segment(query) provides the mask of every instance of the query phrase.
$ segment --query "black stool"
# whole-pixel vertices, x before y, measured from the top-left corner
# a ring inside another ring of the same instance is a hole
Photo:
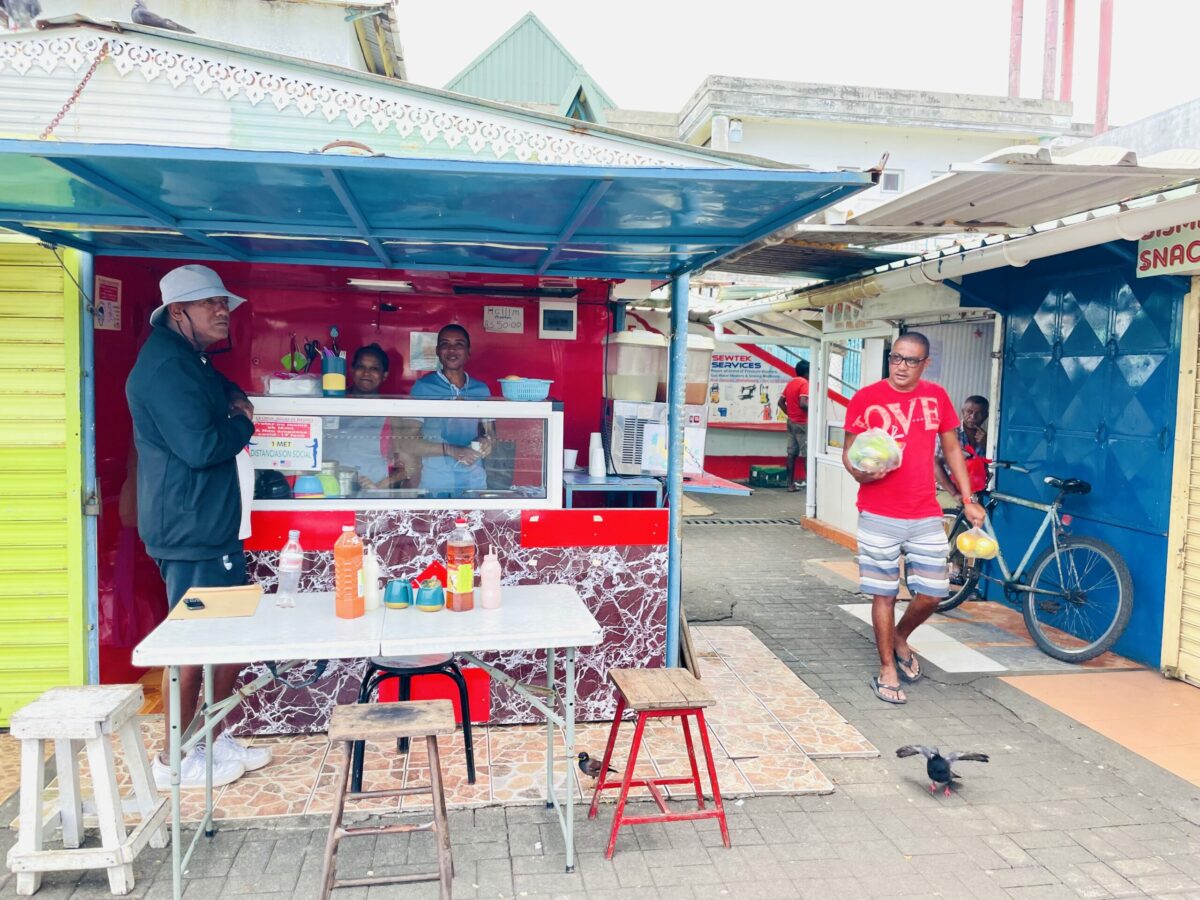
[[[476,784],[476,776],[471,729],[468,691],[465,679],[454,657],[446,654],[427,654],[407,657],[382,657],[370,659],[361,686],[358,699],[359,704],[369,703],[383,683],[391,679],[399,679],[399,701],[409,701],[411,678],[421,675],[443,674],[455,681],[458,689],[462,714],[462,725],[469,784]],[[365,744],[362,740],[354,742],[351,776],[352,791],[361,792]],[[409,737],[400,737],[396,743],[400,753],[408,753]]]

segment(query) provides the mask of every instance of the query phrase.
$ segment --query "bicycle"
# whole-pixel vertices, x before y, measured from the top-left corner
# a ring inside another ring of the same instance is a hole
[[[1106,652],[1124,632],[1133,608],[1133,589],[1130,571],[1119,553],[1107,543],[1091,537],[1067,535],[1065,527],[1071,519],[1058,513],[1066,496],[1089,494],[1092,485],[1078,479],[1047,476],[1042,481],[1058,491],[1053,501],[1045,504],[993,490],[991,485],[999,468],[1029,474],[1029,469],[1009,461],[990,462],[989,488],[977,493],[985,511],[984,531],[998,543],[990,515],[1001,502],[1046,513],[1016,568],[1010,571],[1001,547],[995,556],[1000,578],[983,572],[983,560],[964,556],[955,543],[959,534],[971,527],[962,509],[944,510],[950,547],[951,594],[937,605],[939,613],[954,609],[970,597],[981,579],[1000,585],[1007,603],[1020,605],[1029,634],[1040,649],[1053,658],[1078,664]],[[1050,532],[1051,544],[1029,563],[1046,532]],[[1028,569],[1028,582],[1023,577]]]

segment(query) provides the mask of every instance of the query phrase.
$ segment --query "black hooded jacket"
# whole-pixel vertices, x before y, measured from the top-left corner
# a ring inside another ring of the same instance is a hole
[[[239,534],[241,504],[235,458],[253,435],[253,423],[242,414],[229,415],[229,402],[246,394],[213,368],[206,355],[195,350],[185,338],[165,326],[156,326],[140,351],[125,386],[138,456],[138,530],[150,556],[156,559],[191,560],[210,559],[242,550]]]

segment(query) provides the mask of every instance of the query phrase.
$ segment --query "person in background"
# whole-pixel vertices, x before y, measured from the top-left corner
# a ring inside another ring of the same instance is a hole
[[[351,378],[350,395],[379,395],[381,386],[388,374],[390,361],[388,355],[378,343],[371,343],[356,350],[351,361]]]
[[[981,395],[972,395],[965,400],[961,408],[961,426],[956,430],[965,459],[986,458],[987,440],[986,422],[989,416],[989,400]],[[938,499],[943,509],[952,509],[961,504],[959,492],[954,484],[939,442],[936,449],[934,472],[938,488]],[[973,488],[980,491],[983,487],[976,483]],[[974,465],[968,462],[968,471]],[[986,468],[984,477],[986,485]]]
[[[787,417],[788,442],[787,455],[788,492],[795,492],[806,486],[806,464],[809,396],[809,383],[808,378],[810,367],[808,361],[800,360],[795,365],[795,376],[785,387],[778,399],[778,407]],[[795,469],[799,459],[803,473],[797,479]]]
[[[481,490],[488,486],[482,460],[491,452],[493,437],[479,419],[441,418],[426,418],[419,438],[400,441],[407,451],[423,457],[420,487],[436,495],[459,496],[466,490]],[[471,378],[465,368],[471,354],[470,334],[462,325],[450,324],[439,330],[436,348],[440,369],[424,376],[413,385],[413,399],[435,399],[446,400],[490,398],[491,392],[485,383]]]
[[[374,416],[346,416],[339,417],[338,428],[327,433],[324,453],[329,460],[335,460],[343,467],[355,470],[358,491],[387,490],[405,485],[415,477],[418,459],[396,451],[397,436],[406,433],[419,434],[420,424],[411,420]],[[351,360],[349,395],[356,398],[377,397],[390,369],[390,357],[378,343],[371,343],[356,350]]]
[[[160,281],[162,304],[150,315],[151,333],[139,352],[126,384],[137,455],[137,529],[165,582],[169,609],[174,607],[191,588],[234,586],[248,582],[241,536],[243,495],[237,459],[254,433],[253,408],[245,393],[213,368],[205,351],[230,335],[230,313],[246,300],[227,291],[217,272],[203,265],[185,265],[168,272]],[[225,785],[271,761],[270,749],[243,747],[218,725],[219,734],[212,743],[214,785]],[[201,667],[184,667],[180,676],[180,717],[185,729],[195,716],[201,683]],[[199,743],[182,761],[181,786],[197,787],[205,785],[206,746]],[[232,695],[240,665],[213,666],[213,690],[217,699]],[[158,788],[170,789],[169,761],[160,753],[151,764]],[[170,685],[164,670],[162,688],[166,728],[170,720]]]
[[[861,591],[872,596],[872,621],[880,662],[879,675],[870,679],[871,690],[884,702],[903,705],[907,700],[899,682],[916,683],[923,675],[918,661],[907,639],[935,610],[939,600],[949,595],[948,541],[936,495],[932,466],[935,442],[940,442],[950,469],[964,497],[964,512],[973,527],[983,523],[984,511],[970,491],[969,479],[957,436],[958,418],[943,387],[920,379],[929,363],[929,340],[918,332],[908,332],[896,340],[888,357],[889,377],[856,391],[846,410],[843,467],[859,483],[857,541]],[[859,434],[874,427],[887,431],[902,449],[901,465],[890,471],[863,472],[850,464],[849,452]],[[898,624],[895,619],[901,553],[906,556],[908,583],[914,594]]]

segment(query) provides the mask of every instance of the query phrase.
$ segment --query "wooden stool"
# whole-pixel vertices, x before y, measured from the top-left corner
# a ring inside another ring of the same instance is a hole
[[[610,669],[608,675],[618,690],[617,705],[588,817],[596,817],[601,790],[621,787],[605,858],[612,859],[619,830],[624,825],[682,821],[714,818],[718,820],[724,845],[730,847],[729,835],[703,710],[714,702],[710,693],[688,671],[672,668],[652,669]],[[647,718],[680,717],[692,776],[633,778]],[[609,779],[608,772],[623,713],[627,708],[638,713],[628,761],[621,779]],[[659,786],[691,783],[694,788],[699,809],[694,812],[670,812]],[[688,717],[695,715],[705,756],[713,793],[714,809],[706,809]],[[661,812],[656,815],[626,816],[625,810],[629,789],[635,786],[647,787]]]
[[[106,868],[111,892],[122,896],[134,888],[132,862],[147,843],[156,848],[166,847],[168,838],[164,823],[169,812],[167,798],[159,799],[136,717],[144,699],[141,685],[70,686],[52,689],[11,716],[10,734],[21,741],[20,827],[17,843],[8,853],[8,867],[17,874],[17,895],[33,895],[40,887],[43,872]],[[80,792],[78,753],[86,748],[102,842],[102,847],[80,849],[83,838],[83,804]],[[126,830],[122,798],[118,789],[112,737],[119,736],[135,793],[134,804],[142,819],[130,834]],[[49,820],[43,821],[43,791],[46,771],[44,745],[52,741],[59,785],[58,808]],[[45,831],[61,826],[64,849],[42,849]]]
[[[453,865],[439,755],[436,736],[455,733],[456,723],[452,702],[446,700],[406,701],[368,705],[339,705],[334,708],[329,727],[329,740],[345,742],[345,753],[338,781],[338,788],[325,850],[321,897],[327,899],[334,888],[409,882],[439,881],[441,900],[450,899]],[[335,879],[337,848],[342,838],[353,835],[400,833],[414,831],[433,831],[437,838],[438,873]],[[374,791],[347,791],[355,742],[371,740],[391,745],[397,738],[426,738],[430,767],[431,785]],[[378,797],[398,797],[426,793],[431,794],[434,819],[429,823],[345,827],[342,822],[345,802]]]

